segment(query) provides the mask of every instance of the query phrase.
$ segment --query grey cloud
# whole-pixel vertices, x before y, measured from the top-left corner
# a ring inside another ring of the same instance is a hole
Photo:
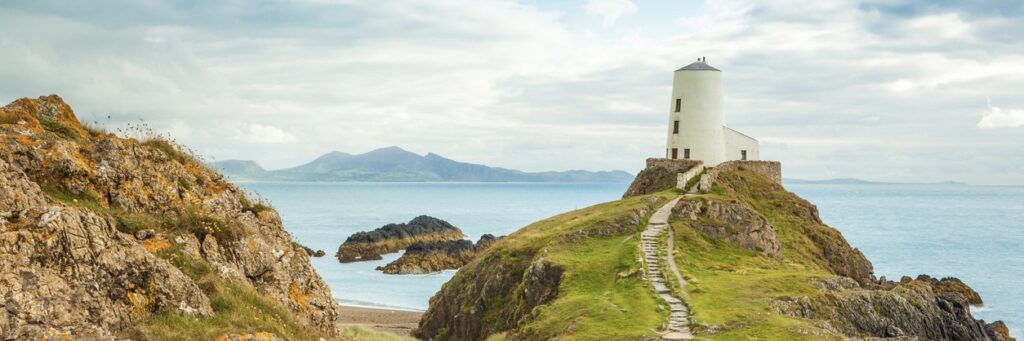
[[[582,13],[557,13],[581,8],[540,9],[513,1],[400,1],[205,2],[195,1],[98,2],[17,1],[0,4],[0,101],[58,92],[85,117],[113,115],[114,124],[143,119],[162,130],[180,132],[182,141],[215,159],[254,158],[272,169],[297,164],[330,150],[358,152],[395,144],[421,153],[431,151],[456,159],[529,170],[617,168],[636,171],[645,157],[661,154],[671,72],[702,54],[724,71],[729,126],[764,140],[762,156],[784,161],[787,177],[860,177],[894,181],[961,180],[982,183],[1024,183],[1022,175],[1006,172],[1022,162],[1021,128],[977,129],[988,96],[1003,109],[1024,107],[1018,89],[1024,88],[1024,27],[1020,2],[945,2],[833,1],[794,6],[779,2],[707,2],[704,13],[693,13],[673,24],[656,25],[645,19],[645,4],[610,30],[565,21]],[[253,125],[272,126],[298,138],[297,142],[271,144],[242,142],[235,133]],[[944,20],[952,20],[967,31],[935,32]]]

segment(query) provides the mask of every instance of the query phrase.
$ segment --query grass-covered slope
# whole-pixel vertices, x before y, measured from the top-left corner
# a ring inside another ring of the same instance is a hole
[[[648,215],[676,194],[670,191],[657,194],[630,198],[573,211],[534,223],[499,241],[486,252],[458,272],[431,300],[430,308],[425,314],[416,333],[418,337],[445,340],[512,339],[634,339],[657,336],[653,331],[660,327],[667,315],[643,281],[638,261],[637,235]]]
[[[981,302],[974,291],[956,279],[905,278],[899,282],[875,280],[870,263],[861,252],[850,246],[838,231],[823,224],[813,205],[789,192],[776,183],[742,167],[721,172],[708,194],[683,197],[673,209],[672,222],[676,261],[688,282],[684,288],[673,282],[670,287],[688,300],[695,323],[691,326],[698,339],[727,340],[816,340],[874,338],[938,340],[1009,340],[1001,323],[988,324],[971,318],[969,304]],[[597,205],[536,222],[499,241],[491,249],[462,269],[433,297],[415,335],[422,338],[442,340],[623,340],[656,339],[669,314],[641,277],[637,236],[649,214],[679,193],[665,191]]]
[[[837,230],[823,224],[814,206],[773,182],[741,167],[739,171],[722,173],[713,187],[714,194],[686,198],[676,206],[673,223],[676,241],[677,262],[688,281],[687,291],[698,337],[716,340],[812,340],[902,337],[936,340],[1005,340],[1009,337],[999,331],[1001,323],[988,324],[971,318],[968,303],[981,301],[969,287],[954,279],[935,280],[924,277],[914,280],[906,278],[899,283],[875,280],[870,263],[861,252],[851,247]],[[770,224],[770,231],[781,244],[782,258],[766,257],[759,248],[736,242],[745,231],[735,218],[738,211],[761,216]]]

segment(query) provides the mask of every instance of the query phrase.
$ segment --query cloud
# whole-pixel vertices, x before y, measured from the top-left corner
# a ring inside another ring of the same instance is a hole
[[[584,7],[589,14],[596,15],[602,17],[604,27],[608,27],[614,24],[617,19],[623,15],[635,12],[637,11],[637,5],[631,0],[589,0]]]
[[[977,124],[978,128],[986,129],[993,128],[1014,128],[1024,126],[1024,108],[1011,108],[1003,109],[999,107],[993,107],[989,101],[988,108],[982,112],[982,116],[980,120]]]
[[[37,0],[0,4],[0,105],[19,97],[58,93],[83,117],[112,117],[115,122],[143,120],[215,159],[255,159],[269,168],[295,166],[330,150],[358,152],[392,144],[462,160],[527,170],[583,169],[639,169],[644,158],[662,153],[672,71],[703,55],[723,72],[727,124],[762,141],[762,156],[785,162],[787,177],[853,176],[895,181],[934,181],[954,179],[980,183],[1024,183],[1024,175],[1004,171],[1024,157],[1007,157],[1005,151],[1019,149],[1018,136],[978,128],[977,98],[1019,98],[1024,79],[1024,2],[1007,0],[996,3],[869,0],[829,0],[795,6],[783,0],[644,3],[641,12],[634,1],[589,1],[579,5],[540,0],[263,1],[244,7],[232,2],[118,1],[95,3]],[[961,152],[959,158],[946,158],[951,145]],[[628,29],[600,29],[625,22],[629,18]],[[883,158],[888,161],[866,169],[863,164]],[[1002,108],[996,118],[1020,111]],[[857,141],[887,141],[881,146]]]
[[[248,143],[268,143],[273,144],[299,141],[295,136],[278,128],[273,126],[251,123],[246,125],[244,129],[236,130],[234,136],[237,140]]]

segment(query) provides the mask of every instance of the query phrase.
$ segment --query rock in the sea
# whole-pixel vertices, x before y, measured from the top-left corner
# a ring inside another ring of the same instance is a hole
[[[464,238],[462,231],[444,220],[423,215],[412,219],[409,223],[395,224],[389,224],[371,231],[359,232],[350,236],[339,248],[335,256],[344,264],[350,262],[382,259],[381,255],[399,251],[417,243],[426,243],[439,241],[460,240]]]
[[[0,109],[0,222],[0,339],[35,339],[56,333],[71,339],[101,339],[133,332],[156,316],[165,314],[201,318],[217,313],[210,296],[220,293],[201,283],[228,283],[258,295],[291,315],[274,318],[288,318],[329,338],[335,331],[338,308],[327,286],[312,267],[305,252],[296,252],[274,209],[253,202],[244,191],[226,181],[173,142],[159,137],[125,138],[83,126],[60,97],[53,95],[32,99],[20,99]]]
[[[494,244],[499,239],[491,235],[485,233],[475,245],[469,240],[454,240],[416,243],[408,247],[400,258],[384,266],[376,269],[388,274],[425,274],[450,269],[458,269],[476,258],[478,254]]]

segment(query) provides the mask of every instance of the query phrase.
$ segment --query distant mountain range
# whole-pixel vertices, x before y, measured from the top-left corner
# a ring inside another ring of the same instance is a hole
[[[968,185],[967,183],[951,181],[927,183],[908,183],[886,182],[873,181],[853,178],[839,178],[835,179],[814,180],[796,179],[783,179],[783,184],[855,184],[870,185],[903,184],[913,184],[936,185]]]
[[[470,182],[630,182],[634,176],[624,171],[594,171],[575,170],[556,172],[528,172],[455,161],[432,153],[423,156],[395,147],[387,147],[360,154],[352,154],[334,151],[323,155],[308,163],[292,168],[268,171],[255,162],[246,160],[227,160],[210,163],[212,167],[234,180],[277,181],[355,181],[378,182],[426,182],[430,181],[445,182],[465,181]]]

